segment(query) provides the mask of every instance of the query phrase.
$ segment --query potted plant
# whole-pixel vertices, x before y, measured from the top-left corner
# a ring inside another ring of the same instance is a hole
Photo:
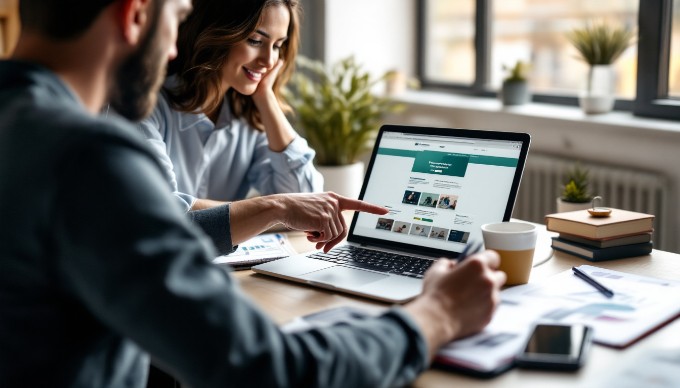
[[[323,63],[300,56],[297,61],[298,71],[292,76],[290,84],[291,88],[286,91],[286,98],[295,111],[293,119],[297,128],[301,130],[312,148],[316,151],[315,163],[320,172],[324,175],[325,189],[353,197],[357,197],[361,188],[364,165],[359,159],[363,153],[371,148],[385,114],[401,110],[403,106],[394,102],[391,98],[374,94],[374,87],[389,78],[390,74],[386,73],[378,77],[373,77],[357,63],[353,57],[343,59],[327,68]]]
[[[388,70],[385,74],[385,94],[388,96],[394,96],[402,94],[406,90],[407,86],[407,78],[403,72],[395,69],[391,69],[393,70]]]
[[[410,77],[407,77],[405,73],[396,69],[391,69],[384,74],[385,86],[385,95],[392,97],[402,94],[408,89],[412,89],[415,90],[420,88],[420,83],[418,79]]]
[[[582,60],[589,65],[585,92],[579,96],[579,103],[584,112],[590,114],[611,112],[615,101],[614,78],[613,64],[628,47],[632,44],[635,34],[632,30],[625,28],[612,27],[604,23],[587,25],[583,28],[574,29],[567,34],[567,38],[573,45],[579,53]]]
[[[574,167],[566,172],[564,177],[561,196],[557,198],[557,213],[578,210],[589,209],[592,197],[589,191],[589,171],[581,166],[577,162]]]
[[[507,76],[504,78],[501,90],[501,100],[504,105],[519,105],[527,103],[530,99],[530,95],[528,85],[528,79],[529,65],[519,59],[514,66],[511,67],[503,65],[503,69],[508,72]]]

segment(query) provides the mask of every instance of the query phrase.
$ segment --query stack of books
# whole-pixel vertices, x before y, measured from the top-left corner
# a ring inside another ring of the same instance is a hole
[[[592,261],[609,260],[646,255],[651,253],[653,247],[652,238],[654,215],[617,209],[612,209],[611,215],[607,217],[593,217],[585,210],[546,215],[545,220],[547,230],[559,233],[559,237],[552,237],[552,248],[561,251]]]

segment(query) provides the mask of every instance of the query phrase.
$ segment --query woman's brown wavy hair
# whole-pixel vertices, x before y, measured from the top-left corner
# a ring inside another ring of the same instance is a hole
[[[233,115],[238,118],[243,118],[252,126],[260,130],[264,129],[259,112],[250,96],[242,95],[232,88],[227,91],[221,87],[221,70],[233,46],[247,39],[250,34],[256,30],[265,9],[272,6],[286,6],[290,14],[290,23],[288,29],[288,38],[281,47],[280,58],[285,61],[273,86],[273,91],[284,113],[292,111],[281,95],[281,89],[289,80],[294,70],[294,61],[298,51],[301,10],[298,0],[233,0],[229,1],[209,0],[193,0],[193,11],[187,20],[180,26],[177,43],[178,57],[169,64],[168,74],[176,75],[179,81],[176,87],[165,90],[174,109],[186,112],[194,112],[199,110],[205,113],[217,110],[222,103],[223,98],[227,98]]]

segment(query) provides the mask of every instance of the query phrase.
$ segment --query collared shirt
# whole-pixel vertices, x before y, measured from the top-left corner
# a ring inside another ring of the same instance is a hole
[[[397,308],[375,319],[295,333],[284,333],[244,295],[228,272],[210,263],[215,252],[209,240],[190,222],[169,189],[161,167],[136,128],[123,120],[91,117],[68,86],[46,68],[26,63],[0,61],[0,268],[0,387],[144,387],[150,354],[165,369],[191,387],[256,386],[321,386],[325,387],[400,386],[411,382],[427,365],[426,341],[407,313]]]
[[[205,114],[180,112],[171,107],[165,93],[160,93],[157,105],[150,117],[140,123],[141,132],[148,140],[165,169],[165,173],[176,194],[181,197],[190,205],[198,198],[226,201],[232,201],[245,198],[251,189],[263,195],[278,193],[303,192],[323,192],[323,178],[314,167],[313,160],[315,153],[308,145],[305,139],[298,136],[281,152],[275,152],[269,149],[266,134],[251,127],[244,120],[233,118],[226,98],[215,124]],[[166,82],[166,86],[172,87],[175,83],[175,78],[171,76]]]

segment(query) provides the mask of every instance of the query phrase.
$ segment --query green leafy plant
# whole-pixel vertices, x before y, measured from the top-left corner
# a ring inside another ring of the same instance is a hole
[[[592,198],[588,190],[589,182],[589,171],[577,164],[565,173],[564,183],[561,198],[564,202],[579,203],[583,203],[590,202]]]
[[[604,23],[591,23],[582,28],[577,28],[567,33],[567,39],[572,43],[579,53],[582,60],[590,65],[604,65],[611,64],[632,44],[635,33],[631,29],[613,27]]]
[[[316,161],[319,165],[334,166],[353,164],[362,153],[371,147],[385,114],[402,110],[403,106],[386,97],[379,96],[373,93],[374,86],[386,80],[391,74],[386,73],[375,79],[351,57],[343,59],[327,68],[320,62],[299,56],[296,63],[298,69],[291,79],[290,86],[285,95],[295,112],[294,120],[297,128],[301,130],[312,148],[316,151]]]
[[[507,75],[504,79],[504,82],[523,82],[527,81],[530,68],[529,64],[520,60],[518,60],[513,67],[509,66],[503,65],[503,70],[507,71]]]

